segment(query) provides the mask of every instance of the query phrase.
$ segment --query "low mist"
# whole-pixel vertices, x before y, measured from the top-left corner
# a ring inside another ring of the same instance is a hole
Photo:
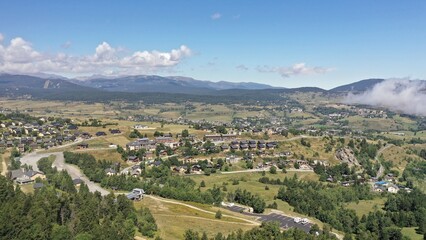
[[[389,108],[391,110],[408,114],[426,116],[426,81],[402,79],[389,79],[375,85],[372,89],[360,94],[349,93],[344,100],[345,103],[352,104],[363,104],[372,106]]]

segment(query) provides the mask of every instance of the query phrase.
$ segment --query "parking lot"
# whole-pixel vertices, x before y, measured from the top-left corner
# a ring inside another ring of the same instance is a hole
[[[286,216],[281,214],[275,213],[271,213],[267,215],[263,214],[259,214],[253,213],[244,212],[242,211],[246,209],[245,208],[237,206],[231,206],[227,208],[232,211],[241,213],[245,215],[254,216],[258,218],[258,220],[264,222],[275,221],[280,223],[280,227],[285,228],[291,228],[293,227],[298,228],[308,233],[312,225],[311,223],[304,224],[300,223],[295,223],[294,218]]]

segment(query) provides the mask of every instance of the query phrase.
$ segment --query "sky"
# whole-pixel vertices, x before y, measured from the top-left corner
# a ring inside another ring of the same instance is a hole
[[[179,1],[174,0],[126,1],[91,0],[87,1],[30,1],[10,0],[0,2],[0,72],[27,74],[42,72],[70,77],[97,75],[119,76],[145,74],[167,76],[184,76],[202,80],[263,83],[281,87],[315,86],[327,89],[367,78],[397,78],[426,79],[426,1],[362,0],[317,0],[280,1],[240,0],[208,1],[193,0]]]

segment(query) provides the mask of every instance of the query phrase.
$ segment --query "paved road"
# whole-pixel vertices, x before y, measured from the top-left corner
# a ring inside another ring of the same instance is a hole
[[[79,178],[85,182],[91,192],[99,191],[102,195],[108,195],[110,192],[102,188],[97,184],[90,180],[83,174],[79,168],[73,165],[66,164],[64,159],[63,152],[41,153],[33,152],[21,158],[21,163],[26,164],[32,166],[33,170],[38,170],[37,163],[41,158],[46,157],[53,155],[56,157],[53,163],[53,167],[55,167],[59,170],[66,170],[73,179]]]
[[[271,213],[267,215],[263,214],[257,214],[253,213],[243,212],[244,208],[239,206],[234,206],[230,207],[226,207],[232,211],[241,213],[245,215],[257,217],[257,220],[264,222],[274,221],[279,222],[281,228],[289,228],[293,227],[298,228],[308,233],[312,225],[311,223],[306,224],[298,223],[294,222],[294,218],[281,214],[275,213]]]
[[[137,163],[130,165],[131,166],[125,168],[120,171],[120,174],[129,174],[132,170],[130,169],[134,166],[139,165],[139,163]]]

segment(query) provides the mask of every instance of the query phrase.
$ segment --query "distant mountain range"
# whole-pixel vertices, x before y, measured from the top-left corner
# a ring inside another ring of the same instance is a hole
[[[197,80],[192,78],[175,76],[166,77],[151,75],[141,75],[139,76],[133,76],[113,78],[94,78],[82,81],[80,80],[71,80],[73,83],[85,86],[108,91],[117,92],[156,92],[179,93],[191,94],[198,93],[206,93],[218,90],[241,89],[249,90],[270,89],[275,88],[269,85],[247,82],[236,83],[223,81],[217,82]]]
[[[194,96],[218,96],[232,98],[254,98],[271,99],[283,93],[300,92],[321,92],[333,94],[334,93],[338,94],[350,92],[361,92],[371,88],[376,84],[383,81],[383,79],[369,79],[342,86],[337,87],[327,91],[323,89],[314,87],[292,88],[279,88],[264,84],[245,82],[236,83],[223,81],[217,82],[196,80],[192,78],[175,76],[166,77],[146,75],[109,78],[100,76],[85,80],[69,79],[57,76],[39,74],[35,76],[4,74],[0,74],[0,96],[16,97],[26,95],[30,95],[34,97],[56,99],[64,98],[69,99],[78,96],[85,99],[92,99],[96,96],[102,99],[130,99],[141,98],[138,93],[145,93],[143,97],[154,96],[158,97],[159,93],[166,93],[169,97],[174,97],[178,99],[183,99],[189,95]]]

